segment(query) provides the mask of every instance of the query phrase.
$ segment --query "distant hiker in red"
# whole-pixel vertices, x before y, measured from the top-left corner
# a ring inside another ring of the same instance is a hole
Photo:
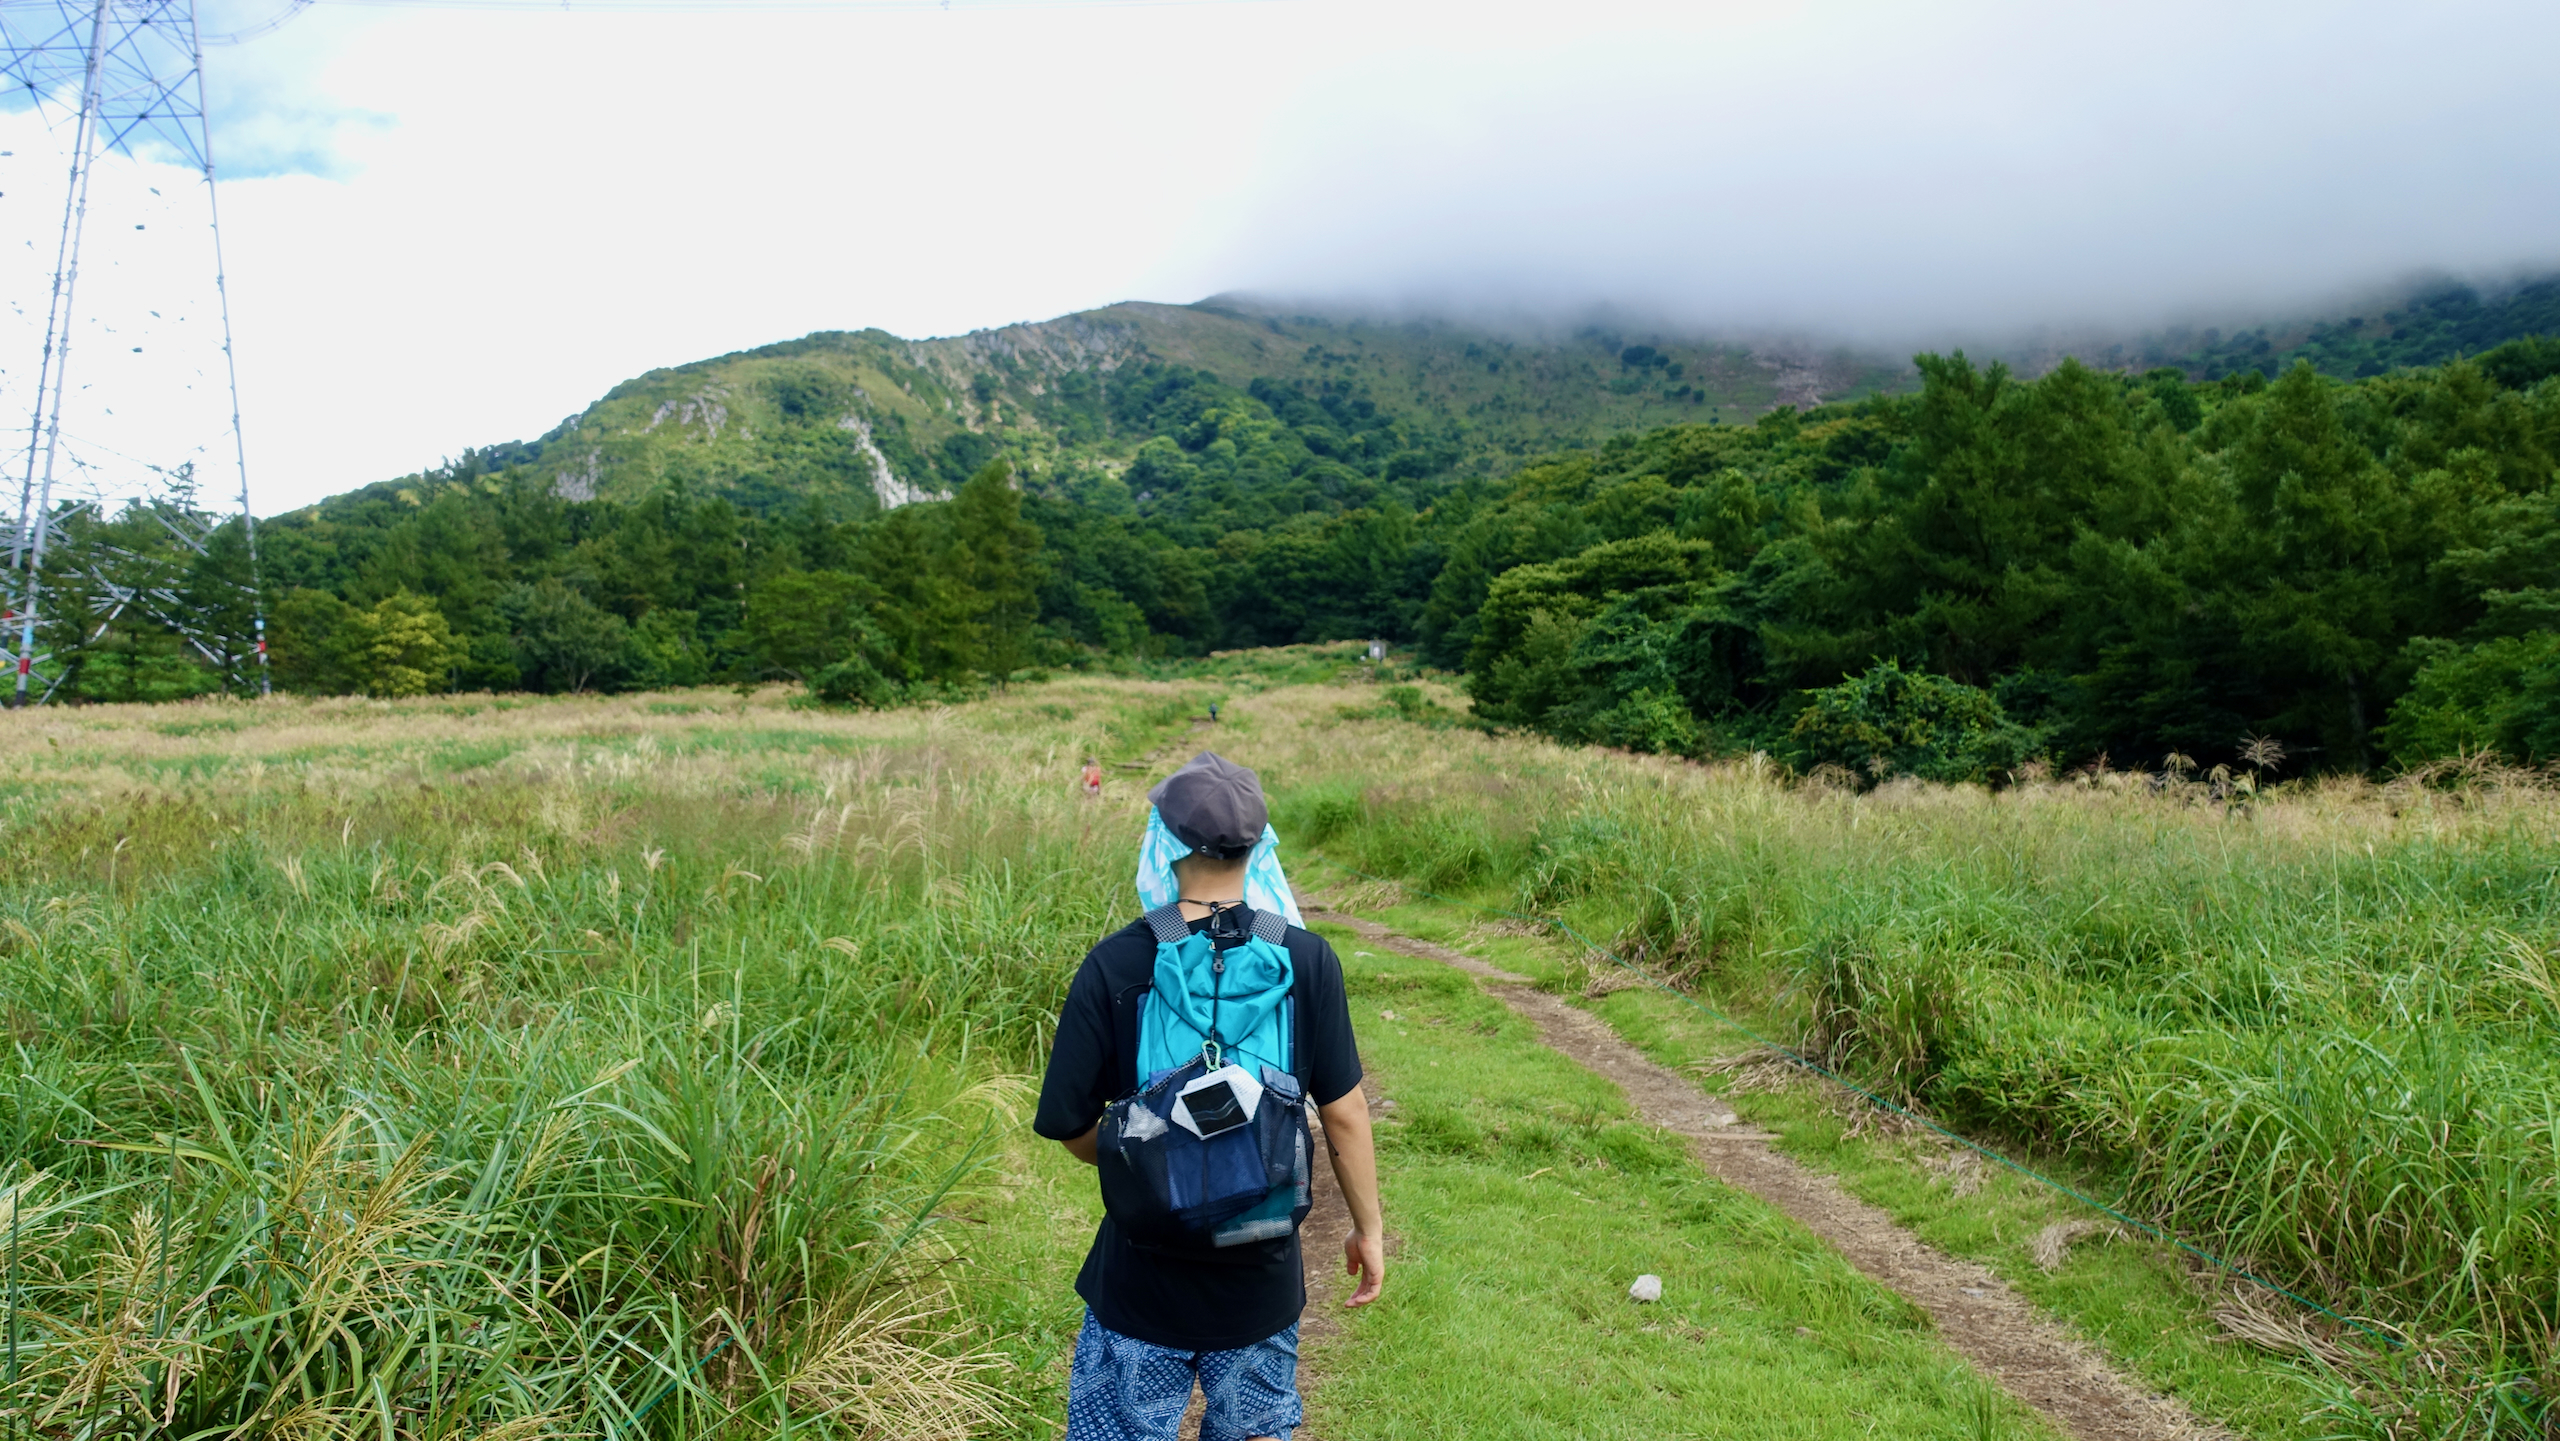
[[[1315,1107],[1352,1225],[1341,1262],[1359,1284],[1345,1304],[1366,1305],[1379,1295],[1385,1261],[1372,1135],[1340,962],[1326,941],[1300,927],[1256,773],[1205,752],[1153,789],[1136,882],[1145,917],[1099,942],[1077,972],[1063,1006],[1033,1128],[1098,1169],[1104,1215],[1075,1287],[1087,1304],[1070,1371],[1066,1441],[1175,1441],[1195,1382],[1206,1398],[1200,1441],[1287,1441],[1302,1418],[1296,1373],[1299,1321],[1306,1299],[1298,1232],[1312,1204],[1307,1107]]]
[[[1089,799],[1096,799],[1100,797],[1103,777],[1101,768],[1096,759],[1088,757],[1084,764],[1081,779],[1081,783],[1085,796]]]

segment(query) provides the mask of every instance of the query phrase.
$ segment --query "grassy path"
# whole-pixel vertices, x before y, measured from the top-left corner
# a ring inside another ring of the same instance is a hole
[[[2226,1324],[2229,1318],[2306,1335],[2297,1312],[2254,1288],[2197,1271],[2191,1259],[2165,1245],[2099,1226],[2081,1205],[1914,1129],[1881,1124],[1870,1105],[1779,1063],[1705,1073],[1698,1082],[1775,1137],[1775,1149],[1881,1210],[1932,1247],[1991,1269],[2016,1291],[2102,1348],[2117,1367],[2249,1436],[2278,1441],[2337,1435],[2320,1372],[2298,1349],[2280,1353],[2236,1341],[2250,1332]],[[1589,1012],[1662,1066],[1681,1067],[1737,1049],[1732,1032],[1649,987],[1634,987],[1591,1001]],[[2078,1173],[2062,1158],[2036,1157],[2044,1167],[2103,1195],[2106,1179]],[[2041,1252],[2047,1238],[2083,1241]]]
[[[1452,968],[1390,953],[1320,916],[1344,957],[1363,1054],[1374,1084],[1395,1259],[1381,1304],[1340,1317],[1337,1336],[1309,1346],[1309,1437],[1346,1441],[1473,1437],[1656,1438],[2055,1437],[2056,1428],[1983,1378],[1944,1342],[1929,1314],[1858,1272],[1820,1239],[1744,1190],[1699,1170],[1680,1138],[1645,1123],[1618,1086],[1540,1043],[1535,1028]],[[1630,1301],[1628,1283],[1646,1272],[1663,1278],[1660,1304]],[[1311,1270],[1332,1263],[1311,1245]]]
[[[1880,1209],[1845,1193],[1835,1182],[1770,1150],[1768,1134],[1737,1125],[1734,1113],[1640,1053],[1598,1019],[1526,984],[1526,979],[1458,952],[1397,935],[1376,924],[1332,913],[1366,942],[1473,973],[1511,1010],[1533,1024],[1544,1045],[1622,1087],[1645,1122],[1681,1136],[1706,1171],[1770,1204],[1817,1235],[1865,1274],[1926,1312],[1949,1345],[2068,1435],[2088,1441],[2128,1441],[2230,1435],[2201,1422],[2175,1400],[2148,1393],[2115,1373],[2095,1352],[2055,1324],[1989,1270],[1930,1248]]]

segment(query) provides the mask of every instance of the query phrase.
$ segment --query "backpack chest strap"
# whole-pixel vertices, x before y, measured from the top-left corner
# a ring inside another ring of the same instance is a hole
[[[1189,921],[1182,915],[1179,902],[1171,902],[1146,912],[1144,919],[1159,944],[1179,944],[1191,934]],[[1276,946],[1284,945],[1287,923],[1285,917],[1268,911],[1254,910],[1250,929],[1253,936]]]

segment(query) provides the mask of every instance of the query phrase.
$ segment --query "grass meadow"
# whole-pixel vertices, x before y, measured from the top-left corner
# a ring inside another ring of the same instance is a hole
[[[1459,973],[1434,963],[1366,951],[1350,932],[1330,932],[1345,968],[1371,1081],[1395,1103],[1380,1122],[1383,1195],[1399,1245],[1388,1276],[1393,1299],[1349,1317],[1355,1349],[1339,1358],[1319,1354],[1312,1434],[1397,1441],[1498,1436],[1550,1441],[1634,1441],[1678,1437],[1851,1441],[1882,1435],[1973,1441],[2055,1441],[2057,1433],[1970,1368],[1933,1333],[1929,1315],[1865,1276],[1798,1224],[1698,1169],[1680,1141],[1639,1123],[1616,1086],[1536,1042],[1533,1027]],[[1626,1299],[1627,1283],[1645,1272],[1661,1277],[1662,1303],[1638,1309]]]
[[[1128,872],[1150,774],[1117,769],[1099,805],[1073,793],[1081,757],[1172,762],[1204,742],[1262,770],[1298,884],[1340,886],[1319,855],[1440,893],[1573,922],[1676,985],[1740,1010],[1967,1131],[2050,1160],[2139,1214],[2245,1261],[2407,1344],[2274,1314],[2258,1339],[2298,1351],[2301,1407],[2251,1435],[2543,1435],[2560,1366],[2560,999],[2553,987],[2560,802],[2532,784],[2286,786],[2236,810],[2192,788],[2092,776],[2000,793],[1891,786],[1862,796],[1791,783],[1760,766],[1685,766],[1448,728],[1431,691],[1386,706],[1355,664],[1305,653],[1229,659],[1175,679],[1059,679],[956,708],[849,716],[720,692],[605,698],[218,702],[48,711],[0,720],[0,1018],[13,1051],[0,1138],[8,1425],[39,1435],[447,1436],[1053,1435],[1077,1309],[1066,1289],[1092,1217],[1089,1181],[1023,1130],[1055,1006],[1081,952],[1134,911]],[[1421,1249],[1392,1305],[1354,1316],[1317,1400],[1327,1435],[1451,1435],[1527,1406],[1550,1434],[1661,1434],[1749,1366],[1767,1373],[1744,1393],[1838,1398],[1850,1370],[1904,1377],[1870,1399],[1903,1435],[2023,1432],[1881,1293],[1767,1242],[1745,1197],[1704,1196],[1566,1067],[1509,1051],[1446,1069],[1369,1016],[1423,980],[1364,960],[1352,970],[1364,1043],[1412,1102],[1384,1137],[1391,1217]],[[1608,1207],[1614,1234],[1731,1253],[1733,1301],[1700,1301],[1667,1339],[1614,1322],[1558,1271],[1582,1206]],[[1667,1061],[1743,1050],[1626,992],[1591,1003]],[[1601,992],[1587,962],[1515,936],[1548,982]],[[1556,1355],[1616,1331],[1608,1374],[1555,1380]],[[1575,1199],[1534,1204],[1536,1153],[1566,1156]],[[1752,1314],[1838,1316],[1827,1351]],[[1602,1392],[1638,1409],[1604,1429],[1571,1412]],[[1494,1046],[1500,1024],[1435,1030],[1454,1048]],[[1417,1012],[1479,1005],[1464,988],[1408,998]],[[1226,723],[1190,732],[1211,697]]]
[[[1016,1135],[1057,1002],[1077,957],[1120,914],[1127,798],[1107,816],[1069,795],[1074,729],[1036,707],[850,718],[716,696],[694,699],[269,703],[41,712],[6,729],[0,1005],[14,1047],[5,1123],[10,1395],[20,1420],[47,1434],[536,1435],[785,1431],[824,1416],[878,1434],[957,1435],[1003,1427],[1029,1404],[985,1318],[958,1306],[948,1212]],[[1131,710],[1140,729],[1170,699],[1141,687]]]
[[[2462,785],[2335,780],[2283,786],[2236,807],[2173,778],[2089,774],[2002,792],[1893,783],[1863,795],[1788,782],[1751,761],[1707,767],[1450,735],[1383,764],[1329,739],[1334,776],[1292,789],[1284,811],[1300,847],[1433,891],[1572,924],[1661,979],[1730,1008],[1852,1077],[1973,1135],[2059,1167],[2109,1200],[2355,1319],[2359,1331],[2239,1286],[2223,1306],[2237,1333],[2311,1361],[2324,1384],[2316,1435],[2422,1437],[2553,1434],[2560,1365],[2560,908],[2560,799],[2535,776],[2477,776]],[[1687,1013],[1666,1062],[1735,1058],[1751,1046]],[[1616,995],[1596,1003],[1624,1032],[1665,1042],[1664,1004]],[[1597,996],[1617,984],[1615,967],[1574,954],[1550,980]],[[1384,885],[1367,898],[1390,906],[1410,893]]]

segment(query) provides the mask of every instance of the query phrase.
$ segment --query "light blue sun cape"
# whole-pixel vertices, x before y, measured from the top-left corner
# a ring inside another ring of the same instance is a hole
[[[1257,937],[1218,952],[1205,934],[1192,934],[1182,941],[1158,944],[1152,989],[1141,1007],[1136,1078],[1140,1083],[1200,1056],[1213,1032],[1225,1059],[1287,1073],[1295,1071],[1290,993],[1295,974],[1285,947]],[[1151,911],[1180,899],[1172,864],[1192,850],[1170,832],[1152,805],[1137,867],[1136,888],[1143,907]],[[1267,824],[1248,859],[1244,901],[1254,911],[1281,916],[1294,925],[1304,924],[1277,855],[1277,835]]]
[[[1166,827],[1155,807],[1150,805],[1146,832],[1141,844],[1135,882],[1142,908],[1149,911],[1178,899],[1178,885],[1172,865],[1192,850]],[[1244,891],[1246,904],[1256,910],[1280,914],[1292,925],[1304,926],[1303,919],[1279,861],[1276,832],[1267,823],[1249,857]]]

